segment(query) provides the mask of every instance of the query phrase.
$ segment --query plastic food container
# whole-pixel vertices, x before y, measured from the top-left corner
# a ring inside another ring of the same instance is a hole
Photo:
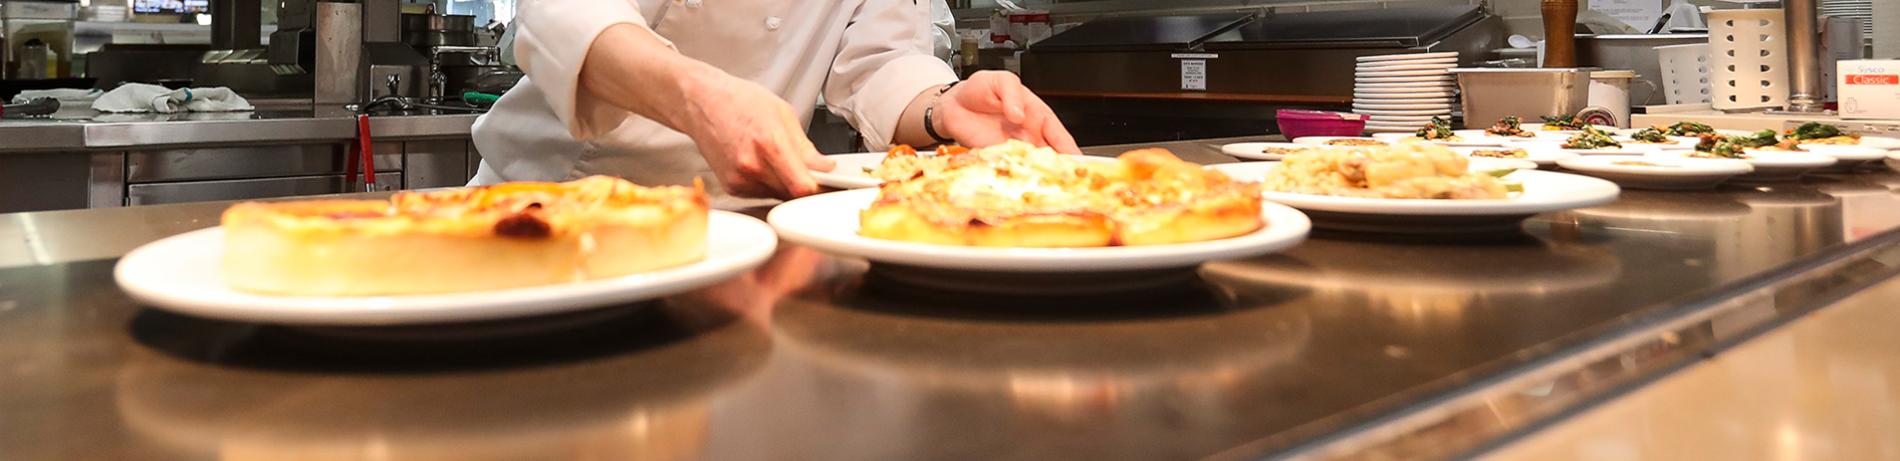
[[[1363,133],[1366,121],[1361,114],[1321,111],[1283,109],[1276,111],[1276,122],[1283,136],[1289,139],[1311,136],[1358,136]]]

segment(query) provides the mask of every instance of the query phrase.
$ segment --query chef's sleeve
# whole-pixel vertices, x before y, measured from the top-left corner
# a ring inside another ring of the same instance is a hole
[[[516,57],[525,74],[542,90],[556,114],[576,139],[586,140],[613,129],[629,116],[628,112],[589,95],[579,85],[579,76],[586,57],[596,38],[612,25],[629,24],[672,48],[673,44],[651,30],[632,0],[531,0],[521,4],[517,18]]]
[[[831,111],[850,122],[863,135],[868,146],[876,150],[885,150],[890,145],[903,111],[918,94],[932,87],[956,81],[957,77],[948,65],[931,54],[932,37],[929,31],[935,26],[929,21],[927,0],[866,0],[853,14],[846,27],[838,53],[834,58],[824,89],[824,98]]]

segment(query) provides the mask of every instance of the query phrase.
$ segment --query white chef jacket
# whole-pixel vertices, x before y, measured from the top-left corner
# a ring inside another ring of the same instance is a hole
[[[683,184],[698,176],[710,185],[718,184],[688,136],[588,96],[578,85],[578,75],[589,46],[604,29],[624,22],[652,32],[681,53],[761,85],[786,100],[806,125],[822,91],[829,110],[852,123],[875,150],[887,147],[903,110],[918,94],[934,86],[957,80],[954,71],[930,53],[931,41],[928,0],[526,0],[517,18],[514,54],[527,76],[474,124],[472,138],[484,159],[472,185],[515,180],[565,180],[592,174],[618,175],[642,184]]]

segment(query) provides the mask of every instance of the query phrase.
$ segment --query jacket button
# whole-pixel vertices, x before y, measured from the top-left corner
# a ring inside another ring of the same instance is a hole
[[[684,5],[690,8],[697,8],[701,6],[703,0],[685,0]]]
[[[780,17],[772,16],[765,19],[765,25],[768,30],[777,30],[780,28],[782,21]]]

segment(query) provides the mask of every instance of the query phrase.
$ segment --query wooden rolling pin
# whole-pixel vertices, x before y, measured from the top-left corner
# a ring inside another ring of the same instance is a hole
[[[1577,68],[1575,33],[1578,4],[1577,0],[1541,0],[1541,10],[1545,34],[1545,53],[1543,68]]]

